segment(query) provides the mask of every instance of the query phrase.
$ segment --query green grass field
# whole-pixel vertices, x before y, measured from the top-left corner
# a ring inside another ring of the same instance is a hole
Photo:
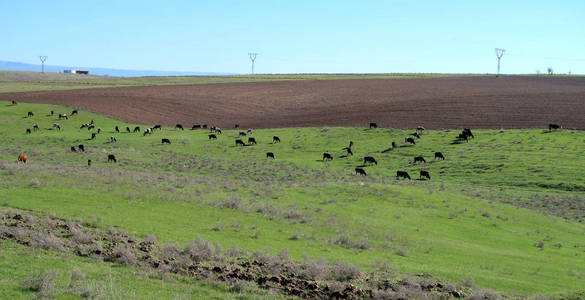
[[[301,260],[303,255],[335,261],[342,260],[370,270],[383,261],[390,264],[400,276],[427,273],[454,283],[472,278],[478,286],[511,295],[556,295],[584,290],[585,282],[584,199],[585,133],[579,131],[511,130],[478,130],[468,143],[453,143],[458,131],[426,131],[413,147],[403,142],[412,130],[349,128],[297,128],[257,130],[251,135],[258,140],[257,146],[235,147],[237,131],[227,130],[214,141],[209,141],[205,130],[185,131],[167,128],[145,137],[137,133],[113,133],[114,126],[136,126],[84,111],[64,122],[46,115],[51,110],[70,113],[70,108],[19,103],[16,107],[0,101],[0,210],[23,209],[70,219],[82,219],[106,228],[112,225],[142,237],[154,233],[162,243],[185,244],[200,237],[230,247],[236,245],[250,251],[261,249],[275,254],[286,248],[293,259]],[[131,282],[138,280],[130,271],[68,257],[64,262],[69,265],[91,265],[89,273],[98,274],[114,269]],[[104,130],[95,140],[88,141],[91,133],[78,127],[92,119]],[[379,164],[364,166],[368,176],[354,176],[354,170],[366,155],[375,157]],[[43,259],[54,260],[52,254],[43,252],[26,260],[40,268]],[[396,170],[408,171],[414,180],[395,180]],[[354,156],[342,157],[350,140],[355,141]],[[421,169],[428,170],[433,178],[429,181],[416,180]],[[204,284],[195,283],[202,293],[221,293]],[[30,156],[27,165],[15,163],[19,152]],[[72,153],[69,148],[83,143],[87,149],[85,153]],[[165,295],[180,294],[191,287],[181,285],[178,292],[169,287]],[[434,151],[440,151],[447,157],[446,161],[433,161]],[[423,155],[428,163],[413,165],[413,156]],[[321,160],[323,151],[331,153],[335,159],[327,163]],[[41,130],[28,135],[24,131],[37,123]],[[116,154],[119,163],[107,163],[107,154]],[[400,145],[397,149],[385,152],[393,141]],[[169,138],[173,145],[161,145],[160,138]],[[62,125],[63,131],[52,130],[54,121]],[[276,160],[266,159],[267,151],[275,153]],[[273,135],[278,135],[283,142],[272,144]],[[2,241],[3,250],[17,247]],[[8,256],[4,261],[20,261],[16,256]],[[108,143],[112,134],[118,139],[118,143]],[[26,118],[27,111],[34,111],[35,117]],[[16,284],[3,278],[2,285]],[[159,285],[159,281],[141,283]]]
[[[365,79],[419,78],[429,78],[455,76],[482,76],[474,74],[355,74],[285,74],[261,75],[205,76],[158,76],[136,77],[114,77],[70,74],[6,71],[0,71],[0,93],[80,89],[91,88],[124,87],[163,85],[182,85],[249,82],[307,80]]]

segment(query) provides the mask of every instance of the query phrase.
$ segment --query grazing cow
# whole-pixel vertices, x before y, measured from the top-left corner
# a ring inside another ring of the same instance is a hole
[[[94,119],[91,119],[90,124],[91,125],[93,125],[95,123]]]
[[[422,131],[421,132],[427,129],[424,128],[426,127],[421,126],[417,126],[416,130],[418,131]]]
[[[120,131],[118,126],[115,126],[115,132],[117,133],[121,132]]]
[[[248,128],[246,132],[248,133],[246,134],[252,134],[252,129],[250,128]]]
[[[214,134],[209,134],[208,139],[210,140],[214,139],[215,141],[217,138],[218,137]]]
[[[244,142],[240,139],[236,139],[235,141],[235,145],[238,146],[238,145],[245,146]]]
[[[246,132],[240,131],[239,134],[239,136],[246,136],[247,135]]]
[[[201,127],[204,129],[207,129],[208,125],[207,124],[203,124]]]
[[[435,159],[440,159],[445,160],[445,159],[444,155],[440,152],[435,152],[435,156],[434,154]]]
[[[420,156],[416,156],[418,157],[414,157],[414,159],[413,163],[421,162],[426,163],[426,159],[425,161],[424,157]]]
[[[364,164],[369,163],[373,163],[377,165],[377,162],[374,157],[369,156],[365,156],[367,157],[364,157]]]
[[[561,128],[561,126],[557,124],[551,124],[553,123],[549,124],[549,131],[550,131],[554,130],[552,129],[557,130]]]
[[[353,147],[354,143],[355,142],[351,141],[349,142],[349,146],[347,147],[352,148]]]
[[[83,152],[85,152],[85,148],[83,144],[79,144],[78,147],[79,150]]]
[[[157,129],[162,130],[162,126],[160,125],[154,125],[152,129],[154,130]]]
[[[355,168],[355,174],[358,175],[366,176],[367,175],[364,169],[357,167],[359,168]]]
[[[347,148],[343,148],[342,150],[346,150],[346,151],[348,155],[352,155],[353,157],[353,151],[352,153],[351,147],[345,147]]]
[[[99,127],[97,132],[98,134],[101,133],[102,129],[100,128]],[[89,128],[88,129],[89,131]]]
[[[415,145],[413,144],[416,144],[414,139],[410,137],[409,137],[405,139],[405,142]]]
[[[81,129],[89,127],[89,124],[85,123],[86,124],[82,124],[79,129]]]
[[[91,140],[95,139],[96,135],[96,133],[92,133],[91,136],[90,140]]]
[[[372,128],[377,128],[377,124],[373,122],[371,122],[370,124],[369,122],[369,126],[370,130]]]
[[[323,156],[322,160],[324,161],[329,160],[333,160],[333,158],[331,154],[327,153],[323,153]]]
[[[270,158],[275,159],[275,157],[273,153],[271,152],[267,152],[266,155],[267,158]]]
[[[474,136],[470,129],[468,128],[464,128],[462,132],[461,132],[457,138],[460,140],[464,140],[469,141],[469,137],[474,138]]]
[[[91,166],[92,160],[90,159],[88,159],[88,166]]]
[[[175,128],[177,129],[184,130],[183,126],[180,124],[176,124]]]
[[[129,133],[131,133],[131,131],[129,127],[126,127],[126,131]]]
[[[117,162],[116,158],[113,154],[109,154],[108,157],[108,162],[113,161],[113,162]]]
[[[113,143],[113,142],[117,142],[117,139],[113,136],[110,137],[110,142]]]
[[[14,100],[10,101],[12,102],[12,105],[17,105],[18,102]]]
[[[239,124],[235,124],[234,127],[235,129],[239,128]]]
[[[31,111],[29,111],[27,115],[29,116],[27,117],[33,117],[34,115],[35,114]]]
[[[26,129],[26,134],[31,134],[31,129],[26,128],[28,129]]]
[[[144,131],[143,136],[144,136],[152,134],[153,130],[152,128],[148,128]]]
[[[50,112],[50,116],[53,116],[54,115],[54,111],[52,109]]]
[[[421,170],[420,172],[420,176],[419,179],[423,179],[421,178],[425,177],[430,180],[431,179],[430,175],[428,171]]]
[[[420,139],[420,136],[418,132],[414,132],[416,133],[412,133],[411,135],[418,139]]]
[[[71,146],[71,148],[70,148],[72,152],[77,152],[77,151],[75,147],[76,146]]]
[[[136,126],[133,131],[134,133],[142,131],[140,130],[142,129],[138,126]]]
[[[401,177],[405,179],[407,179],[411,180],[411,178],[407,172],[405,171],[397,171],[396,176],[397,181],[400,177]]]
[[[273,143],[280,143],[281,141],[279,137],[277,136],[273,136]]]
[[[167,138],[162,138],[161,141],[162,144],[168,143],[166,144],[171,144],[171,141]]]
[[[39,131],[40,129],[38,125],[36,123],[33,127],[34,132],[35,131]]]
[[[256,142],[255,138],[251,137],[249,138],[248,139],[248,144],[257,144],[257,140]]]
[[[57,123],[55,123],[54,122],[53,127],[59,130],[61,130],[61,126]]]
[[[397,148],[398,147],[395,141],[393,141],[392,144],[392,149]]]
[[[94,125],[90,125],[88,126],[87,127],[88,132],[89,131],[94,129],[96,127]],[[98,133],[101,132],[101,129],[100,129]]]
[[[27,159],[27,155],[25,154],[19,154],[18,158],[17,159],[17,163],[21,162],[26,163]]]
[[[68,118],[67,114],[59,114],[58,117],[60,119],[68,119]]]
[[[78,110],[76,109],[71,112],[71,116],[76,115],[78,114]]]
[[[193,125],[191,129],[193,130],[196,129],[200,129],[201,127],[201,125],[197,124],[198,125]]]
[[[215,129],[216,133],[221,134],[222,134],[222,130],[220,128],[216,127],[216,131]]]

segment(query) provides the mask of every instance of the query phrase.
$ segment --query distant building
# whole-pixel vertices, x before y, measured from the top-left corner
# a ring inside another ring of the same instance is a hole
[[[63,73],[72,74],[85,74],[85,75],[89,74],[89,71],[87,70],[64,70]]]

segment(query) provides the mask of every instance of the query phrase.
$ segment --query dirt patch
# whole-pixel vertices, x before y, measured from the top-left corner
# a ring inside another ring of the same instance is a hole
[[[174,125],[180,123],[189,127],[194,124],[208,124],[231,129],[236,122],[243,128],[264,128],[318,126],[365,126],[374,121],[381,127],[404,128],[413,128],[419,125],[434,129],[447,128],[547,128],[549,123],[557,123],[568,128],[585,129],[585,77],[512,76],[499,78],[487,77],[468,77],[397,79],[329,80],[215,84],[180,86],[162,86],[96,89],[1,94],[0,99],[15,99],[24,102],[55,104],[81,108],[133,123]]]

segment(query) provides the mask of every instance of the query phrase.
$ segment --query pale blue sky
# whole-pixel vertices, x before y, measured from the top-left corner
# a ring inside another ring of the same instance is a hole
[[[184,71],[249,73],[251,64],[246,54],[251,51],[260,53],[256,65],[256,73],[329,73],[434,72],[457,73],[494,73],[496,69],[495,47],[505,48],[507,52],[502,59],[502,73],[534,73],[538,69],[544,72],[549,66],[559,73],[585,73],[585,1],[477,1],[473,0],[457,1],[303,1],[143,1],[22,1],[0,0],[0,60],[37,63],[39,54],[49,55],[47,64],[55,65]]]

